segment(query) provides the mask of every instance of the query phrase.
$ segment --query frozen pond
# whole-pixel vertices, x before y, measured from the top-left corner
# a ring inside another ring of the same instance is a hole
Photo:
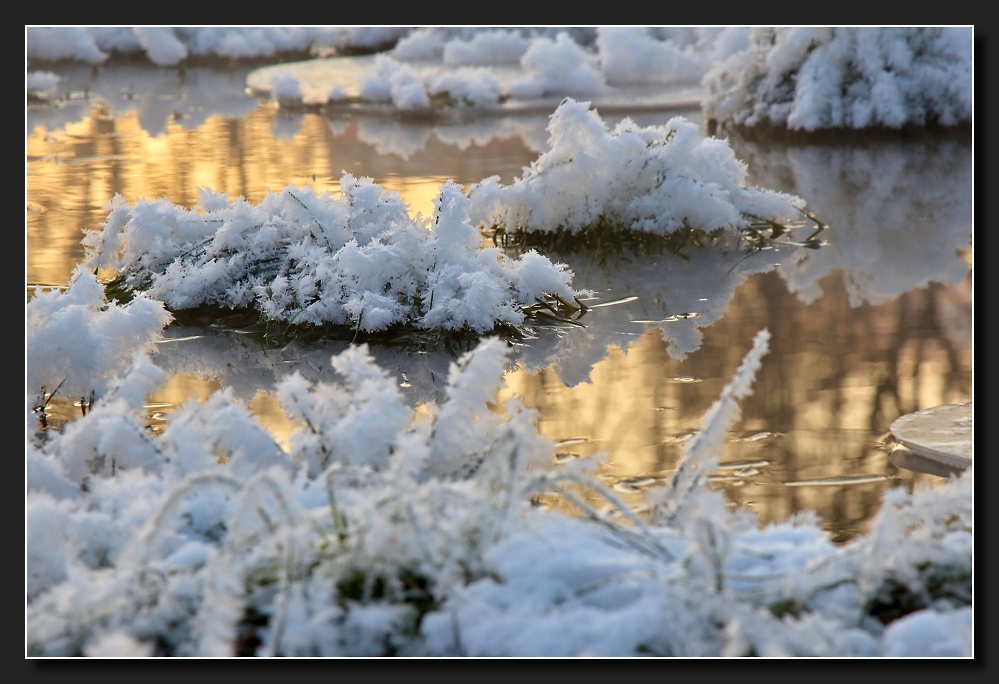
[[[596,291],[580,327],[541,329],[517,348],[499,400],[515,395],[540,412],[540,431],[560,444],[559,459],[605,453],[602,475],[625,497],[639,504],[641,491],[671,474],[683,446],[764,326],[774,337],[715,479],[732,501],[752,509],[765,523],[813,508],[838,542],[863,533],[888,488],[942,479],[893,466],[886,445],[890,425],[905,413],[972,400],[972,143],[970,135],[814,144],[730,138],[736,157],[747,163],[750,184],[797,194],[828,227],[817,250],[794,245],[794,235],[777,249],[747,254],[704,249],[679,255],[579,251],[547,254],[575,271],[575,286]],[[127,64],[60,67],[60,89],[73,95],[59,106],[33,105],[27,109],[27,285],[64,285],[83,255],[82,232],[101,227],[105,205],[117,192],[129,202],[160,197],[192,207],[201,185],[254,202],[292,183],[336,192],[343,170],[401,193],[413,212],[429,215],[440,184],[450,178],[465,187],[494,174],[508,184],[545,149],[549,111],[536,107],[452,121],[357,110],[282,110],[247,93],[247,68],[169,70]],[[230,388],[281,441],[290,428],[271,392],[276,381],[296,369],[311,380],[330,378],[329,360],[345,342],[265,348],[256,339],[224,326],[173,325],[154,360],[174,376],[163,391],[149,400],[152,425],[189,397],[205,398],[213,389]],[[441,398],[451,356],[385,347],[372,350],[381,364],[395,372],[413,407]],[[629,112],[607,105],[603,120],[611,125],[627,114],[641,125],[663,124],[678,113],[705,127],[687,92],[656,109],[646,102]]]

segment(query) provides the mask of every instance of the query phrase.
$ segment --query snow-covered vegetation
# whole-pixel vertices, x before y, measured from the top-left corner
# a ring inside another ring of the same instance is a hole
[[[747,29],[652,29],[640,27],[558,28],[458,29],[419,28],[404,37],[391,49],[378,53],[358,77],[344,76],[344,81],[301,98],[304,105],[323,105],[327,103],[374,104],[412,113],[453,107],[492,110],[502,105],[519,106],[556,102],[564,96],[622,98],[668,86],[695,86],[715,60],[746,46]],[[269,71],[297,72],[305,80],[298,64],[265,68]],[[256,83],[262,91],[267,83]]]
[[[521,327],[529,309],[548,297],[570,309],[578,309],[570,271],[532,250],[514,261],[495,247],[481,248],[481,236],[468,221],[468,199],[454,182],[442,184],[433,220],[410,216],[400,196],[365,179],[342,176],[340,196],[316,193],[312,188],[290,186],[255,205],[203,188],[198,205],[191,210],[162,200],[142,200],[131,206],[118,196],[109,203],[105,227],[84,237],[88,250],[87,269],[110,269],[118,275],[112,288],[126,293],[140,292],[165,303],[172,311],[208,306],[257,310],[267,320],[299,325],[340,325],[371,333],[399,325],[428,330],[485,332]]]
[[[277,396],[299,426],[284,451],[228,392],[182,406],[160,434],[145,430],[142,398],[164,376],[141,355],[102,401],[61,432],[40,432],[29,402],[26,427],[27,653],[33,656],[227,656],[231,655],[350,656],[633,656],[964,656],[972,650],[972,469],[946,487],[888,496],[870,535],[837,549],[809,515],[760,529],[746,511],[731,511],[706,477],[717,463],[718,448],[767,350],[768,333],[762,330],[735,377],[712,408],[667,485],[648,491],[650,515],[641,520],[588,472],[586,460],[553,467],[554,445],[535,431],[533,415],[514,400],[498,410],[489,404],[501,382],[506,346],[492,337],[452,365],[446,399],[421,418],[402,403],[396,383],[374,364],[365,346],[352,347],[332,360],[340,382],[311,383],[295,373],[279,383]],[[545,506],[553,495],[575,504],[583,515],[569,516]],[[613,514],[595,509],[579,494],[588,489],[605,497]]]
[[[697,126],[678,116],[663,126],[640,127],[627,117],[610,132],[590,105],[567,98],[550,117],[548,149],[509,186],[500,185],[497,176],[485,179],[469,188],[472,221],[481,226],[510,232],[563,231],[573,234],[599,226],[664,235],[687,229],[707,233],[745,229],[755,222],[789,223],[804,217],[804,201],[786,194],[745,186],[746,165],[737,160],[727,142],[717,138],[702,138]]]
[[[708,235],[725,231],[738,236],[756,224],[769,228],[804,219],[803,200],[784,193],[745,187],[745,165],[737,160],[725,140],[701,138],[695,125],[677,117],[663,127],[640,128],[627,118],[610,132],[589,105],[568,99],[551,115],[549,149],[511,186],[500,186],[494,177],[472,186],[466,196],[453,182],[443,185],[432,221],[410,216],[399,195],[347,174],[341,180],[342,196],[317,195],[313,189],[288,187],[254,205],[202,189],[199,204],[192,209],[144,199],[132,206],[119,197],[110,202],[103,230],[88,235],[86,269],[109,269],[117,274],[116,289],[144,292],[174,311],[207,305],[259,311],[266,319],[298,324],[351,326],[370,334],[394,326],[478,332],[521,327],[530,308],[549,297],[565,306],[578,307],[571,271],[532,250],[514,261],[497,248],[482,248],[479,227],[504,229],[507,233],[544,231],[629,230],[663,236],[683,230]]]
[[[327,88],[319,105],[355,97],[405,110],[428,110],[438,102],[490,109],[507,100],[529,101],[545,97],[588,98],[637,84],[665,86],[699,84],[705,117],[721,124],[777,126],[802,131],[969,124],[972,117],[973,27],[606,27],[26,27],[26,54],[29,64],[69,60],[101,65],[115,55],[143,55],[159,66],[172,66],[210,55],[233,60],[272,58],[282,55],[378,52],[378,59],[363,77],[359,92],[349,94],[341,83]],[[438,65],[431,72],[420,69],[428,64]],[[286,77],[278,86],[292,88]]]
[[[386,73],[391,65],[404,70],[405,65],[438,62],[453,69],[462,70],[472,67],[518,66],[522,72],[510,83],[503,97],[531,99],[547,95],[580,97],[608,91],[613,87],[631,84],[654,84],[697,83],[715,61],[747,46],[748,29],[736,27],[645,27],[611,26],[607,27],[532,27],[475,29],[424,27],[414,29],[383,55],[385,59],[379,70]],[[401,108],[406,106],[393,98],[393,103]]]
[[[50,393],[60,388],[62,396],[85,397],[97,394],[103,395],[109,379],[124,372],[131,364],[135,352],[149,352],[151,343],[160,337],[162,330],[173,318],[161,302],[153,300],[140,293],[130,302],[121,306],[107,300],[104,287],[90,271],[78,269],[65,292],[57,289],[45,292],[38,289],[26,310],[26,385],[31,388],[46,388]]]
[[[276,26],[216,27],[129,27],[125,26],[71,27],[27,26],[26,31],[26,56],[29,61],[43,62],[76,61],[92,64],[102,64],[114,57],[142,57],[159,66],[174,66],[191,59],[211,57],[233,60],[272,58],[287,54],[303,55],[311,52],[340,48],[368,50],[390,47],[401,37],[411,30],[407,27],[283,27]]]
[[[920,175],[919,153],[879,163],[822,150],[754,151],[762,178],[791,175],[796,154],[827,154],[829,178],[797,178],[821,203],[872,205],[906,182],[955,196],[956,231],[920,234],[908,274],[881,274],[875,265],[877,230],[853,237],[823,259],[819,241],[796,242],[797,223],[822,230],[799,196],[748,185],[749,169],[726,140],[704,136],[683,116],[646,128],[626,119],[610,129],[588,103],[568,97],[550,115],[547,146],[511,185],[489,177],[463,191],[453,180],[442,184],[432,217],[414,216],[398,194],[344,172],[338,195],[290,185],[255,204],[202,187],[194,208],[159,199],[109,199],[104,226],[83,238],[88,253],[65,289],[37,290],[26,305],[25,640],[28,657],[273,656],[676,656],[965,657],[973,655],[974,469],[933,488],[890,490],[868,533],[838,547],[811,513],[762,527],[751,511],[732,507],[711,483],[728,433],[768,353],[770,333],[762,329],[662,486],[645,489],[645,506],[633,509],[595,476],[596,460],[556,460],[555,444],[539,433],[536,414],[517,400],[495,402],[514,353],[527,368],[553,365],[568,383],[580,382],[608,340],[567,334],[518,351],[494,332],[515,332],[533,315],[573,311],[602,277],[650,302],[647,323],[659,326],[674,358],[698,348],[700,329],[720,317],[742,277],[778,267],[801,298],[816,297],[817,281],[835,268],[855,272],[854,305],[922,280],[964,277],[954,252],[966,242],[968,167],[960,149],[932,148],[954,171],[942,182]],[[631,83],[704,82],[706,112],[722,121],[806,129],[960,123],[971,117],[970,29],[434,28],[72,28],[27,27],[28,61],[104,63],[114,55],[143,55],[160,67],[208,54],[235,60],[321,50],[386,49],[362,85],[362,96],[403,109],[422,108],[445,93],[479,109],[512,97],[586,95]],[[284,374],[273,393],[296,428],[280,444],[230,388],[181,406],[153,429],[145,401],[168,377],[152,351],[179,312],[203,307],[248,310],[283,327],[334,325],[369,334],[399,328],[467,333],[478,344],[449,364],[443,395],[415,409],[368,344],[348,344],[322,372]],[[527,247],[518,258],[486,242],[482,231],[665,236],[686,233],[700,253],[686,260],[637,253],[622,270],[575,268]],[[47,424],[46,407],[54,400],[79,398],[80,416],[60,426]],[[282,106],[303,99],[301,82],[279,72],[270,85]],[[31,72],[25,87],[40,96],[60,85],[55,72]],[[508,88],[484,68],[515,64],[521,71]],[[427,82],[413,65],[438,60],[449,68]],[[759,263],[747,257],[780,246]]]
[[[794,28],[755,28],[750,37],[750,47],[715,65],[703,80],[707,93],[702,104],[707,117],[723,122],[747,126],[768,125],[806,131],[835,128],[860,129],[879,127],[896,129],[908,125],[935,124],[945,126],[971,123],[973,108],[972,67],[972,29],[965,27],[798,27]]]

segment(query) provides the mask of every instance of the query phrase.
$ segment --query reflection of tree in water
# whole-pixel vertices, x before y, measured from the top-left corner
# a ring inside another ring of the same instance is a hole
[[[29,162],[27,173],[28,200],[46,208],[46,212],[29,212],[28,238],[31,249],[52,250],[52,259],[38,279],[55,283],[67,281],[71,270],[83,257],[82,238],[85,231],[99,228],[107,217],[103,207],[116,193],[129,200],[165,198],[174,204],[193,207],[197,200],[198,186],[207,185],[220,192],[258,202],[282,177],[305,185],[307,180],[321,190],[333,188],[325,145],[314,144],[330,134],[322,117],[311,118],[312,127],[293,141],[277,141],[269,134],[270,114],[264,107],[243,118],[211,117],[194,130],[187,130],[174,120],[168,121],[163,134],[153,138],[140,126],[135,110],[116,116],[103,106],[92,106],[88,116],[64,130],[53,133],[38,129],[30,134],[27,141]],[[31,258],[32,269],[40,261]]]
[[[958,350],[952,332],[944,323],[941,310],[948,307],[966,310],[970,321],[971,303],[956,301],[953,292],[934,282],[929,287],[905,293],[896,300],[897,322],[890,346],[885,355],[887,361],[884,374],[876,379],[876,397],[870,417],[872,428],[889,424],[899,416],[930,407],[919,401],[926,381],[921,369],[923,362],[944,367],[935,373],[944,382],[940,392],[944,397],[957,396],[971,396],[970,349]],[[913,384],[910,392],[902,392],[905,382]],[[911,371],[906,374],[905,367],[911,367]]]
[[[936,283],[905,293],[888,303],[850,308],[845,283],[833,273],[822,283],[826,294],[811,306],[801,307],[775,274],[764,274],[747,283],[733,301],[731,311],[754,305],[762,317],[752,325],[765,325],[774,333],[770,353],[761,368],[753,396],[744,405],[742,425],[761,423],[785,436],[755,453],[774,464],[766,474],[769,481],[760,487],[729,488],[730,497],[757,510],[764,520],[779,520],[796,511],[814,508],[823,520],[837,522],[830,530],[840,542],[856,535],[879,508],[884,491],[900,484],[910,488],[919,482],[940,480],[892,466],[881,440],[892,422],[901,415],[930,406],[967,400],[971,395],[971,354],[944,322],[943,309],[950,309],[970,331],[970,299],[962,301],[960,291]],[[780,484],[813,479],[886,474],[890,479],[874,483],[789,487]],[[717,323],[710,335],[744,338],[751,332],[729,330],[738,318],[726,317]],[[825,419],[813,420],[816,413]]]
[[[28,213],[28,246],[33,251],[48,253],[44,258],[34,257],[28,260],[40,270],[38,277],[29,280],[57,284],[64,281],[73,265],[82,259],[84,250],[80,242],[86,230],[98,227],[100,208],[111,198],[110,189],[120,187],[123,176],[123,164],[129,152],[118,123],[103,107],[93,107],[90,116],[69,130],[54,135],[38,131],[28,137],[28,154],[27,185],[29,201],[45,209],[40,212],[33,211]],[[67,255],[72,263],[64,262]]]

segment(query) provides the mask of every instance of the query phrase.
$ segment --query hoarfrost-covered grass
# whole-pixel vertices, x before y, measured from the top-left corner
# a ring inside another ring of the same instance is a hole
[[[697,126],[678,116],[663,126],[640,127],[627,117],[610,130],[588,103],[567,98],[552,114],[548,127],[548,148],[511,185],[503,186],[495,175],[469,187],[471,221],[481,227],[502,229],[505,233],[564,232],[575,234],[604,225],[613,231],[636,231],[662,236],[683,230],[710,233],[717,231],[738,232],[756,222],[784,224],[804,218],[804,200],[784,193],[745,186],[746,169],[724,139],[702,137]]]
[[[175,66],[187,60],[210,57],[237,60],[273,58],[286,54],[299,55],[325,49],[375,50],[390,47],[410,31],[410,27],[282,27],[278,26],[154,27],[117,27],[27,26],[25,35],[27,59],[42,62],[77,61],[95,65],[104,63],[114,56],[141,56],[158,66],[166,67]]]
[[[481,248],[481,235],[468,222],[468,199],[454,182],[442,184],[432,219],[408,215],[408,207],[396,193],[384,189],[367,179],[343,175],[340,196],[290,186],[255,205],[203,188],[195,209],[173,205],[165,200],[142,200],[131,206],[119,196],[110,201],[105,226],[83,238],[88,250],[86,269],[108,268],[119,274],[109,290],[126,297],[136,291],[163,302],[173,311],[206,306],[257,310],[265,319],[288,324],[349,326],[369,334],[397,326],[429,330],[489,332],[497,328],[511,330],[525,323],[525,308],[550,295],[570,306],[578,293],[571,286],[572,272],[533,251],[513,260],[495,248]]]
[[[368,102],[387,103],[400,110],[425,111],[443,103],[488,109],[508,100],[533,100],[546,96],[588,98],[628,84],[698,84],[703,88],[702,109],[706,118],[723,125],[770,126],[798,131],[968,125],[972,118],[973,26],[909,27],[289,27],[56,27],[26,26],[26,55],[30,64],[68,60],[101,65],[113,55],[141,55],[160,66],[175,66],[204,56],[237,60],[274,58],[278,55],[377,52],[379,59],[363,80],[360,97]],[[522,73],[504,88],[488,68],[517,66]],[[425,79],[411,65],[439,63],[445,70]],[[348,100],[341,88],[334,86],[320,105]],[[281,96],[286,104],[303,101]]]
[[[160,435],[143,429],[142,396],[160,379],[141,356],[91,412],[59,431],[38,431],[33,413],[27,412],[27,567],[26,646],[28,656],[637,656],[969,656],[972,649],[972,470],[935,490],[891,491],[868,536],[837,548],[809,514],[761,529],[747,511],[731,511],[705,477],[767,350],[768,333],[762,330],[667,486],[648,493],[652,514],[641,520],[590,474],[588,459],[553,467],[554,445],[535,428],[536,416],[515,400],[490,409],[509,349],[492,337],[452,364],[446,398],[420,420],[404,404],[395,381],[374,363],[365,346],[352,347],[332,360],[339,382],[310,383],[294,373],[279,383],[276,396],[299,425],[284,451],[226,391],[180,408]],[[576,517],[530,504],[539,495],[562,495],[581,509]],[[581,486],[604,496],[619,515],[602,514],[577,495]]]
[[[786,27],[752,29],[749,48],[715,65],[703,80],[707,92],[701,104],[707,118],[744,126],[770,125],[795,130],[890,128],[931,125],[952,126],[971,123],[973,110],[972,66],[973,62],[973,32],[971,27]]]
[[[700,137],[695,126],[678,117],[664,127],[641,128],[627,119],[610,131],[586,104],[567,98],[549,121],[549,148],[508,187],[486,178],[465,195],[455,183],[444,183],[431,219],[412,217],[398,195],[345,173],[340,197],[290,186],[255,205],[203,188],[193,210],[162,200],[110,201],[105,226],[84,239],[88,252],[65,290],[37,291],[26,307],[26,654],[30,656],[672,656],[967,657],[973,655],[973,468],[935,488],[888,492],[868,534],[836,547],[811,513],[763,527],[749,510],[731,509],[708,477],[767,351],[769,334],[762,330],[664,487],[649,489],[641,516],[602,484],[588,458],[555,465],[555,446],[537,430],[537,416],[517,400],[494,406],[511,351],[500,338],[486,337],[451,365],[444,397],[415,412],[364,344],[332,357],[333,380],[284,375],[274,393],[296,428],[282,447],[229,389],[181,406],[157,432],[149,429],[145,399],[167,379],[148,352],[178,311],[206,306],[249,310],[283,325],[340,325],[369,334],[397,326],[483,333],[519,324],[549,296],[567,304],[584,292],[568,267],[530,250],[517,259],[483,245],[479,228],[581,234],[597,228],[618,239],[627,231],[663,236],[685,231],[741,233],[800,219],[805,209],[799,197],[745,186],[746,169],[723,140]],[[466,28],[330,27],[326,29],[27,27],[28,60],[103,63],[112,53],[143,54],[158,65],[177,65],[197,54],[252,59],[328,45],[346,51],[393,46],[366,88],[400,108],[418,108],[445,94],[474,107],[489,107],[505,95],[483,67],[501,62],[528,68],[521,95],[599,89],[618,83],[687,81],[740,52],[703,82],[725,98],[707,101],[706,111],[721,121],[805,129],[963,122],[970,111],[970,29],[698,29],[681,27],[511,30]],[[44,424],[44,405],[56,395],[81,399],[84,414],[60,427]],[[405,62],[439,58],[454,69],[425,84]],[[26,74],[26,90],[42,97],[60,82],[51,71]],[[728,254],[704,261],[709,275],[753,270]],[[288,79],[275,83],[275,97],[293,106],[302,84]],[[696,347],[696,322],[669,347],[677,355]],[[577,508],[575,517],[539,504],[552,495]],[[119,276],[107,289],[93,274],[102,268]],[[657,264],[639,260],[632,277]]]
[[[120,305],[107,300],[104,287],[91,272],[77,268],[65,293],[55,289],[44,293],[39,287],[26,309],[26,386],[35,389],[46,388],[50,393],[61,387],[62,396],[86,397],[94,393],[102,395],[110,378],[123,372],[130,366],[134,352],[147,352],[173,318],[162,303],[139,294],[127,304]]]

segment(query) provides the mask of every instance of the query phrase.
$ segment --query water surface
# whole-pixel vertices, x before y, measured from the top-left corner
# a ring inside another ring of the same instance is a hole
[[[729,138],[737,157],[746,162],[748,183],[797,194],[829,226],[817,251],[793,245],[795,234],[774,249],[749,254],[710,248],[685,254],[548,254],[576,272],[575,286],[595,290],[581,328],[547,329],[516,347],[500,400],[516,396],[539,413],[539,429],[558,443],[558,460],[602,454],[601,477],[638,508],[643,490],[662,481],[673,470],[683,447],[764,326],[772,333],[771,345],[715,477],[730,499],[772,522],[812,508],[837,541],[863,533],[888,488],[942,482],[939,477],[894,467],[884,444],[892,421],[911,411],[973,399],[972,144],[961,136],[911,139],[815,144]],[[105,204],[117,193],[130,202],[161,197],[193,207],[200,185],[254,202],[293,183],[336,192],[344,171],[400,192],[414,213],[430,215],[439,184],[451,178],[465,187],[490,175],[510,184],[545,148],[547,115],[534,113],[449,122],[380,115],[281,110],[246,94],[247,70],[188,69],[185,73],[129,64],[93,70],[68,64],[60,72],[67,101],[27,108],[26,283],[64,286],[83,255],[83,231],[101,228]],[[293,429],[271,394],[275,382],[293,369],[314,380],[334,380],[328,359],[343,343],[269,348],[233,329],[170,326],[154,358],[173,378],[149,403],[154,426],[181,402],[226,386],[281,440]],[[414,408],[442,398],[450,356],[376,347],[373,354],[394,375]],[[699,110],[634,111],[640,125],[663,124],[678,113],[703,126]],[[610,127],[627,113],[616,111],[603,118]]]

